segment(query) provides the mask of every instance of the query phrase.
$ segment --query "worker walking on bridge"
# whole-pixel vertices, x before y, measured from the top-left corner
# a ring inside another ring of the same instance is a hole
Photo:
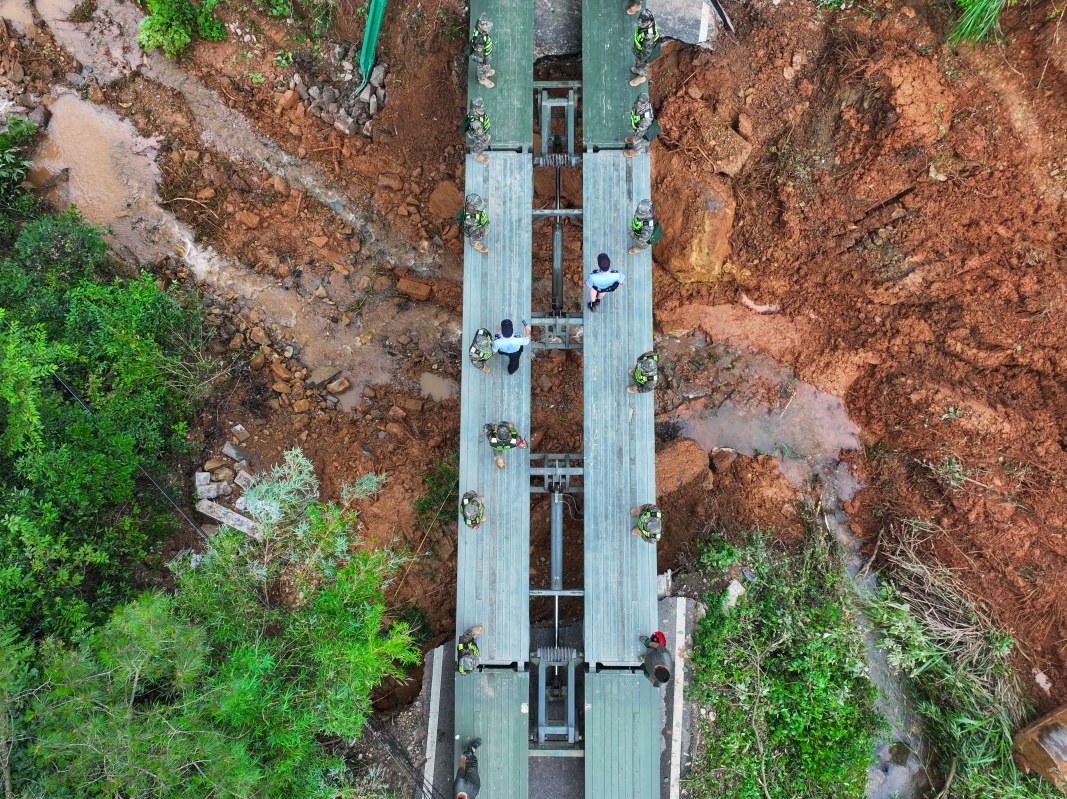
[[[492,345],[493,351],[509,357],[508,374],[513,374],[518,370],[521,356],[525,346],[530,344],[531,327],[523,320],[525,336],[515,336],[512,319],[504,319],[501,323],[501,330],[494,338]]]
[[[647,8],[640,13],[638,26],[635,30],[632,52],[635,58],[635,64],[630,70],[636,76],[628,82],[635,87],[646,82],[648,73],[648,64],[660,56],[661,50],[661,38],[652,11]]]
[[[500,469],[504,469],[505,463],[501,453],[514,448],[526,448],[526,440],[520,437],[514,424],[506,421],[501,421],[495,425],[487,424],[482,428],[492,450],[497,453],[496,464]]]
[[[476,670],[479,663],[479,649],[476,642],[476,637],[484,631],[482,626],[474,626],[465,631],[457,641],[457,671],[461,674],[468,674]]]
[[[639,356],[634,368],[629,370],[629,374],[633,377],[635,385],[630,386],[626,389],[630,393],[647,393],[653,391],[658,380],[658,355],[653,351],[648,351]]]
[[[492,24],[487,13],[482,13],[477,20],[475,30],[465,52],[476,65],[478,83],[487,88],[493,88],[496,84],[489,78],[496,73],[491,67],[491,58],[493,50],[493,41],[491,36]]]
[[[471,193],[466,196],[464,205],[457,214],[455,218],[456,224],[461,227],[463,235],[468,238],[473,248],[483,254],[488,252],[488,247],[483,243],[489,232],[489,220],[484,201],[478,194]]]
[[[472,138],[472,153],[475,160],[483,164],[488,164],[488,159],[484,154],[491,138],[489,133],[490,127],[490,120],[485,108],[484,100],[480,97],[475,97],[471,101],[468,113],[460,125],[460,130],[467,133]]]
[[[655,121],[649,95],[642,92],[635,101],[630,113],[630,123],[633,135],[625,138],[625,142],[632,147],[626,150],[624,154],[627,158],[648,152],[650,140],[659,129],[653,129]]]
[[[657,631],[650,637],[641,636],[640,640],[646,647],[646,651],[643,657],[643,663],[644,669],[650,681],[654,687],[659,688],[671,679],[673,667],[673,659],[666,647],[666,638],[662,632]]]
[[[604,294],[613,292],[626,281],[625,275],[612,267],[610,257],[605,253],[600,253],[597,257],[598,269],[590,274],[584,284],[589,287],[589,298],[588,307],[591,312],[595,312],[599,306],[601,299]]]
[[[477,492],[472,490],[465,493],[461,500],[461,511],[464,524],[470,529],[477,529],[486,519],[484,508],[484,497],[478,496]]]
[[[631,221],[630,234],[634,244],[627,252],[632,255],[639,254],[662,239],[663,231],[656,219],[654,213],[654,205],[650,199],[646,199],[639,202]]]
[[[656,505],[647,503],[637,508],[631,510],[631,515],[637,517],[637,526],[630,532],[634,535],[641,535],[646,542],[654,544],[659,541],[662,535],[662,513]]]
[[[481,738],[474,738],[461,755],[459,767],[454,784],[454,795],[456,799],[476,799],[480,788],[480,779],[478,771],[478,762],[474,752],[483,744]]]

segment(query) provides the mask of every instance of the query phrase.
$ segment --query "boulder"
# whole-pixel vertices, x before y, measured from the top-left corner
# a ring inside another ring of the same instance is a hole
[[[403,181],[400,176],[394,173],[381,173],[378,178],[378,185],[393,191],[401,191],[403,188]]]
[[[441,220],[452,220],[463,204],[464,196],[453,182],[443,181],[431,192],[427,203],[430,215]]]
[[[399,292],[419,301],[424,301],[430,298],[432,290],[431,286],[404,278],[401,278],[398,282],[396,287]]]
[[[339,367],[329,366],[315,368],[305,382],[309,388],[316,389],[320,389],[332,381],[340,374],[341,370]]]
[[[658,263],[680,282],[716,282],[722,277],[724,264],[730,252],[729,238],[735,213],[735,203],[730,185],[718,176],[690,172],[681,158],[672,154],[665,170],[657,170],[663,177],[653,195],[672,198],[671,202],[657,203],[656,208],[658,220],[664,229],[664,239],[655,246],[654,254]]]
[[[237,220],[245,227],[249,229],[254,229],[258,228],[261,222],[261,218],[256,214],[250,211],[244,210],[237,213],[236,216]]]
[[[684,438],[677,438],[660,447],[656,455],[657,497],[663,497],[698,480],[705,480],[709,471],[709,462],[707,453],[696,441]]]

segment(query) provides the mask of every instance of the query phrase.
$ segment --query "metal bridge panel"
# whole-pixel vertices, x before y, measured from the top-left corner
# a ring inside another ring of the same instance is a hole
[[[492,23],[493,52],[491,66],[497,73],[490,78],[495,84],[494,88],[486,88],[477,82],[475,65],[469,61],[467,98],[480,97],[484,98],[491,123],[491,149],[532,149],[533,133],[533,3],[528,0],[493,0],[490,8],[489,0],[472,0],[470,7],[470,28],[467,39],[473,34],[477,17],[488,10]],[[448,120],[444,120],[443,124],[454,124]],[[468,161],[468,176],[471,167]]]
[[[642,673],[603,671],[585,675],[585,799],[658,799],[660,795],[659,775],[660,759],[660,706],[658,692]]]
[[[493,357],[488,375],[472,366],[465,352],[479,326],[496,332],[503,317],[513,319],[517,329],[522,319],[530,317],[532,248],[530,216],[532,205],[532,165],[529,155],[503,153],[493,155],[485,168],[467,157],[467,191],[479,193],[485,198],[490,219],[489,254],[479,254],[465,240],[460,455],[460,494],[473,489],[486,498],[486,522],[473,531],[465,527],[457,511],[459,538],[457,569],[457,635],[477,624],[486,629],[478,641],[483,665],[525,664],[529,654],[529,449],[505,451],[506,469],[499,470],[483,433],[483,424],[505,420],[515,423],[521,436],[530,437],[530,352],[524,353],[518,373],[508,376],[505,356]]]
[[[455,697],[455,731],[454,764],[457,768],[461,752],[473,738],[481,737],[484,743],[476,752],[481,783],[479,799],[527,799],[529,786],[528,770],[529,724],[528,703],[530,674],[508,670],[490,670],[457,677]],[[450,785],[445,793],[451,796]]]
[[[629,510],[656,499],[653,394],[628,394],[629,371],[639,355],[652,347],[651,252],[630,256],[629,222],[637,202],[650,196],[649,156],[626,159],[619,150],[587,155],[583,163],[584,247],[585,274],[595,270],[598,253],[607,252],[615,267],[627,275],[627,283],[605,297],[595,314],[585,309],[584,346],[584,474],[585,618],[597,621],[585,625],[585,657],[590,664],[638,665],[643,647],[637,638],[656,630],[656,547],[630,534],[634,521]]]
[[[648,89],[647,83],[636,88],[628,85],[628,81],[635,76],[629,71],[634,62],[632,51],[633,39],[638,17],[625,14],[626,0],[585,0],[582,4],[583,47],[582,54],[582,133],[583,149],[587,151],[593,148],[620,148],[624,146],[623,138],[629,134],[629,112],[637,96]]]

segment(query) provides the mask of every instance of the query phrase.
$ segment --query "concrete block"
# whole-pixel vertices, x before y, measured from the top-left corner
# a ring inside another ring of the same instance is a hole
[[[211,481],[211,476],[209,472],[203,471],[197,471],[194,475],[195,486],[199,487],[208,485]]]
[[[231,442],[227,442],[224,446],[222,451],[224,455],[235,461],[249,461],[253,458],[253,453]]]
[[[258,541],[262,541],[262,535],[259,525],[253,521],[218,504],[207,500],[201,500],[195,508],[200,512],[228,526],[238,530],[252,537]]]

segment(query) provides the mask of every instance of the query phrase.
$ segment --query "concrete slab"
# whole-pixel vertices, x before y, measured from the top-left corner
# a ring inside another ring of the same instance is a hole
[[[664,633],[675,662],[674,679],[660,690],[660,713],[663,732],[660,741],[660,799],[679,799],[682,781],[687,777],[691,766],[691,754],[697,731],[694,726],[698,721],[692,712],[692,706],[684,701],[684,696],[692,681],[692,672],[688,667],[693,633],[699,620],[703,618],[706,609],[702,604],[686,598],[668,597],[658,602],[657,615],[658,629]]]

